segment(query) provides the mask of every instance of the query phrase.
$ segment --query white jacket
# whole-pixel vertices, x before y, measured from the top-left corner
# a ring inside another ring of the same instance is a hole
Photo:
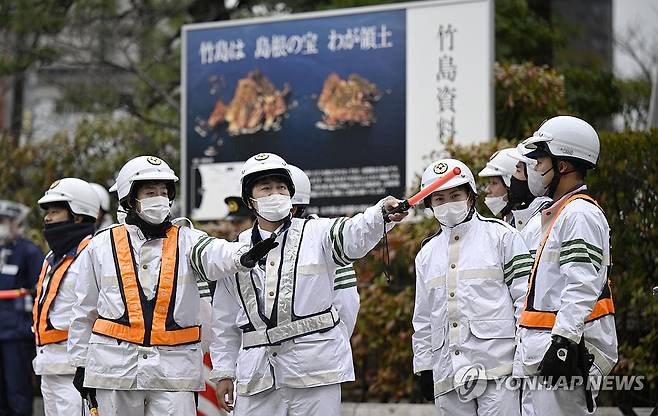
[[[334,301],[333,303],[337,310],[341,321],[345,326],[348,332],[348,338],[351,337],[355,328],[357,318],[360,307],[360,298],[357,286],[357,279],[353,264],[351,263],[347,265],[336,268],[334,284]],[[316,219],[321,218],[313,213],[305,218]]]
[[[531,264],[530,254],[518,231],[502,220],[483,218],[476,212],[470,220],[452,228],[442,227],[439,233],[426,242],[416,257],[416,300],[413,318],[414,333],[412,338],[414,355],[413,365],[415,374],[425,370],[433,370],[435,395],[440,395],[453,389],[455,373],[462,368],[474,365],[483,365],[487,378],[491,379],[511,374],[515,347],[516,323],[523,305]]]
[[[72,317],[72,309],[76,300],[75,285],[80,276],[79,267],[79,257],[72,262],[63,279],[49,313],[48,317],[53,328],[60,330],[68,330]],[[66,341],[39,346],[36,346],[36,355],[33,361],[33,367],[36,375],[55,375],[74,374],[76,370],[74,366],[70,365],[68,358]],[[47,287],[51,276],[53,264],[51,262],[52,252],[49,252],[44,261],[48,262],[45,278],[42,286]],[[77,248],[73,248],[67,255],[74,255]],[[42,298],[46,295],[45,290],[42,290]],[[38,298],[35,302],[39,302]]]
[[[513,224],[517,230],[519,230],[524,238],[524,241],[528,244],[526,237],[528,237],[530,233],[535,234],[541,233],[540,227],[537,227],[538,231],[533,226],[529,225],[531,221],[537,225],[540,225],[540,219],[538,223],[532,219],[536,218],[539,219],[538,215],[541,211],[543,209],[550,205],[552,201],[549,197],[536,197],[525,209],[517,210],[513,210],[512,213],[514,219]],[[539,240],[538,239],[534,247],[538,246]],[[542,238],[540,234],[538,238]]]
[[[602,375],[606,375],[611,371],[618,359],[616,330],[613,315],[607,315],[588,323],[583,323],[591,312],[608,279],[607,275],[610,262],[609,226],[603,212],[593,204],[584,200],[575,200],[567,205],[557,219],[545,244],[538,267],[534,285],[535,289],[534,297],[527,300],[538,311],[558,311],[553,330],[520,328],[519,358],[524,375],[536,375],[538,366],[550,345],[552,334],[563,336],[578,344],[584,333],[587,348],[595,357],[594,364]],[[542,236],[559,206],[573,193],[570,193],[543,211],[541,216]],[[572,192],[581,192],[588,189],[584,186]]]
[[[345,323],[339,320],[334,303],[334,289],[337,285],[336,270],[355,259],[363,257],[378,243],[385,229],[380,203],[351,218],[302,220],[293,218],[289,229],[278,233],[279,246],[270,252],[264,264],[254,268],[250,278],[257,292],[258,313],[274,321],[275,314],[280,318],[285,312],[302,318],[317,315],[329,315],[334,320],[326,330],[305,335],[289,333],[289,337],[275,344],[243,349],[243,329],[251,325],[255,326],[245,309],[245,292],[238,287],[245,278],[240,276],[218,282],[213,305],[213,338],[211,346],[212,369],[211,380],[236,379],[238,395],[252,395],[270,388],[282,386],[300,388],[334,384],[354,380],[354,374],[349,336],[351,331]],[[295,264],[292,300],[285,295],[286,264]],[[239,236],[240,241],[251,242],[253,230],[247,230]],[[296,229],[302,229],[298,250],[293,250]],[[346,274],[344,282],[353,282],[354,278]],[[272,331],[282,327],[276,324]]]
[[[70,327],[68,344],[69,360],[74,367],[85,367],[85,387],[119,390],[156,390],[181,391],[204,390],[202,352],[199,343],[174,346],[143,346],[102,335],[91,333],[94,322],[99,315],[109,319],[117,319],[124,314],[125,308],[119,283],[110,240],[110,229],[95,236],[85,251],[79,258],[80,275],[76,285],[77,301],[73,309],[73,320]],[[173,316],[176,323],[182,327],[200,325],[199,310],[200,301],[196,278],[188,262],[192,246],[205,237],[205,233],[181,226],[178,237],[178,275]],[[126,225],[138,274],[137,278],[147,299],[154,298],[162,257],[163,238],[147,239],[135,225]],[[213,239],[214,243],[205,254],[212,258],[211,268],[227,275],[243,269],[239,262],[239,257],[246,249],[243,244]]]

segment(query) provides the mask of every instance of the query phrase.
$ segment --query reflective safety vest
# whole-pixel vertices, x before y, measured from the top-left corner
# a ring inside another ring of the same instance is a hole
[[[156,294],[152,300],[146,299],[137,276],[136,264],[134,260],[129,236],[125,225],[113,227],[109,232],[119,286],[124,307],[124,314],[116,320],[99,316],[94,323],[92,332],[143,346],[151,346],[158,345],[171,346],[195,343],[199,342],[201,337],[200,326],[181,327],[175,322],[173,317],[176,295],[179,256],[178,247],[179,226],[173,226],[168,229],[163,243],[160,269]]]
[[[37,288],[36,302],[33,307],[33,325],[36,345],[39,346],[66,341],[68,337],[68,331],[54,328],[51,323],[49,317],[50,311],[66,273],[73,262],[91,240],[91,236],[87,236],[79,243],[74,256],[67,255],[60,261],[51,268],[50,275],[51,275],[46,288],[44,289],[44,281],[48,272],[48,259],[44,260],[38,281]]]
[[[275,345],[287,340],[314,333],[327,331],[339,324],[340,320],[338,313],[333,306],[325,310],[312,315],[304,316],[297,316],[294,312],[294,296],[298,257],[305,227],[309,220],[293,220],[289,228],[284,231],[283,242],[281,246],[281,263],[278,270],[279,282],[271,316],[266,316],[259,307],[259,301],[257,293],[252,275],[253,271],[237,273],[237,287],[241,302],[250,324],[241,327],[243,332],[242,341],[244,349],[270,345]]]
[[[534,309],[535,285],[535,280],[539,263],[546,243],[552,229],[563,209],[571,202],[578,199],[582,199],[595,205],[603,211],[597,202],[591,197],[584,193],[577,193],[570,196],[559,208],[548,227],[538,247],[529,279],[529,288],[524,309],[521,314],[519,325],[526,328],[535,329],[552,329],[555,324],[557,311],[542,311]],[[610,287],[610,279],[604,286],[600,295],[592,310],[591,314],[585,320],[586,323],[600,318],[604,316],[614,314],[615,310]]]

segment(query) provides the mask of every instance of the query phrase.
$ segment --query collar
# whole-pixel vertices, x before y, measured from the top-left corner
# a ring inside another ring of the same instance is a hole
[[[473,210],[472,214],[469,215],[464,222],[458,224],[453,227],[448,227],[441,224],[441,228],[442,232],[450,233],[453,232],[458,232],[463,233],[467,231],[474,223],[476,218],[480,214],[475,210]]]
[[[568,198],[577,193],[586,192],[588,187],[584,184],[575,187],[571,190],[569,191],[558,200],[554,201],[552,205],[550,205],[550,208],[553,209],[558,208],[564,204]]]
[[[527,224],[529,220],[542,210],[550,205],[552,201],[549,197],[544,196],[536,198],[529,204],[527,208],[511,211],[514,218],[514,225],[518,230],[522,230]]]
[[[545,208],[542,212],[542,224],[547,224],[566,202],[570,197],[577,193],[584,193],[587,191],[587,187],[585,184],[576,187],[562,196],[559,200],[555,201],[549,206]]]
[[[142,241],[146,240],[146,237],[143,232],[137,225],[129,224],[124,224],[131,238],[135,237],[139,240]]]
[[[75,257],[79,245],[80,245],[81,240],[76,244],[68,251],[61,256],[55,259],[53,252],[51,251],[47,254],[46,259],[51,267],[53,267],[58,264],[67,257]],[[83,239],[91,236],[85,236]]]
[[[265,238],[269,238],[272,234],[271,232],[261,229],[258,224],[257,220],[252,227],[251,238],[251,242],[252,246],[263,240]],[[277,237],[286,231],[290,227],[291,223],[291,219],[289,217],[283,224],[276,229],[274,233]]]
[[[267,231],[259,227],[258,226],[258,230],[262,240],[269,238],[272,234],[274,232]],[[273,231],[276,232],[276,231],[277,230]]]

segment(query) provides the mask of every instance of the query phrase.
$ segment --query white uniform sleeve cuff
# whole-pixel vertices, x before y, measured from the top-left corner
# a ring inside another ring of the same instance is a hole
[[[234,257],[234,263],[236,268],[238,272],[248,272],[250,269],[242,265],[241,261],[240,260],[243,254],[245,254],[251,248],[246,244],[245,244],[237,250]]]
[[[413,372],[414,370],[414,374],[419,375],[422,371],[433,370],[433,367],[431,363],[423,363],[421,364],[415,364],[414,367]]]
[[[86,365],[86,360],[85,358],[75,357],[77,358],[70,359],[69,362],[73,367],[85,367]]]
[[[213,382],[218,382],[224,379],[236,380],[235,379],[235,370],[217,369],[218,370],[212,369],[210,375],[210,380]]]
[[[568,339],[577,344],[579,344],[581,339],[581,336],[565,331],[561,330],[560,328],[554,327],[552,330],[551,334],[561,336]]]

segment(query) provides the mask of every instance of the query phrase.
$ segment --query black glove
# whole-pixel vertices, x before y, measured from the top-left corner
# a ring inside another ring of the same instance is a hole
[[[538,368],[540,376],[544,377],[544,382],[552,387],[558,383],[558,378],[562,376],[566,377],[567,382],[571,381],[572,377],[577,376],[581,376],[581,370],[579,367],[579,351],[578,344],[564,337],[557,335],[553,335],[551,344],[543,358]]]
[[[584,382],[584,390],[587,408],[591,414],[594,410],[594,402],[590,384],[588,382],[589,374],[590,370],[594,363],[594,355],[589,353],[586,347],[585,343],[584,334],[581,341],[578,345],[578,365],[582,375]]]
[[[84,379],[85,367],[77,367],[73,380],[73,384],[75,388],[79,391],[82,398],[86,400],[89,396],[91,394],[95,396],[95,389],[91,388],[84,387]]]
[[[248,251],[241,256],[240,262],[244,267],[251,268],[255,267],[259,260],[266,256],[270,251],[279,245],[279,243],[275,241],[277,235],[273,233],[270,237],[261,241],[257,243]]]
[[[434,387],[433,370],[425,370],[420,372],[419,382],[422,394],[425,399],[431,402],[435,401],[434,391]]]

